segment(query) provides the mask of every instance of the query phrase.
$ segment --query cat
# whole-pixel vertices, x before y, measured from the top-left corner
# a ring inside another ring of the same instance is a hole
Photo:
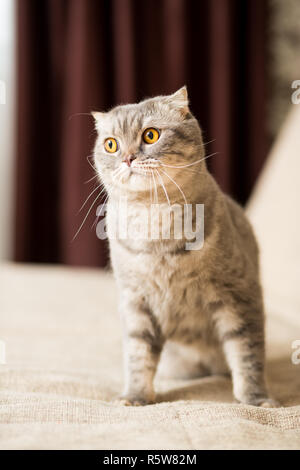
[[[113,233],[117,205],[121,198],[126,198],[127,204],[126,223],[129,228],[138,222],[143,226],[146,222],[147,214],[137,208],[139,202],[149,209],[154,202],[167,207],[176,204],[182,207],[187,204],[204,204],[204,243],[200,250],[186,250],[187,238],[177,239],[172,229],[170,239],[164,239],[160,229],[158,239],[131,237],[109,236],[111,262],[120,294],[119,305],[124,341],[125,389],[121,402],[128,405],[143,405],[155,402],[154,379],[163,348],[176,356],[183,346],[197,354],[197,375],[231,373],[234,397],[241,403],[266,407],[277,406],[277,402],[269,397],[265,382],[264,307],[259,275],[258,247],[251,227],[242,208],[223,192],[207,169],[202,133],[197,120],[190,111],[186,86],[171,95],[149,98],[137,104],[120,105],[107,112],[93,112],[97,134],[94,152],[95,169],[108,194],[106,222],[108,234]]]

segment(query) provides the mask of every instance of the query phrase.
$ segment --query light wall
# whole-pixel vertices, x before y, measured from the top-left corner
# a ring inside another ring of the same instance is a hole
[[[13,212],[13,176],[14,154],[14,124],[15,118],[14,114],[15,102],[15,0],[0,0],[0,101],[1,99],[0,108],[0,260],[12,258],[12,234]]]
[[[268,12],[267,46],[268,52],[267,68],[268,78],[267,88],[268,102],[268,118],[267,123],[270,136],[275,139],[288,114],[291,107],[291,95],[294,90],[290,87],[294,81],[300,79],[300,4],[299,0],[269,0],[267,3]]]

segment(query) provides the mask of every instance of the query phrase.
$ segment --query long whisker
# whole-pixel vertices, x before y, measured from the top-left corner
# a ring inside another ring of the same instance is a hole
[[[101,193],[99,193],[96,197],[86,215],[84,218],[84,219],[79,228],[72,239],[71,242],[73,242],[81,230],[90,213],[96,202],[99,198],[101,195]]]
[[[98,171],[97,170],[94,165],[90,162],[89,158],[92,158],[93,156],[93,154],[90,155],[86,157],[88,163],[94,171]]]
[[[117,167],[116,171],[115,169],[112,175],[114,179],[115,178],[116,180],[117,176],[120,176],[123,170],[120,166],[118,169]]]
[[[161,165],[171,168],[184,168],[192,166],[197,164],[217,154],[219,152],[215,152],[199,160],[186,165],[178,166],[169,165],[163,164]]]
[[[116,174],[122,170],[122,166],[118,166],[113,172],[112,174],[114,174],[112,175]]]
[[[155,200],[158,205],[158,195],[157,186],[155,178],[154,172],[152,169],[151,172],[153,179],[155,191]]]
[[[184,168],[183,166],[182,170],[187,171],[191,173],[198,174],[202,174],[204,175],[208,173],[204,172],[193,170],[189,168]],[[162,163],[161,162],[161,166],[169,168],[168,167],[174,168],[171,166],[166,165]]]
[[[95,175],[83,183],[86,184],[90,182],[94,179],[98,177],[97,173],[96,175]]]
[[[161,170],[175,185],[179,190],[181,194],[182,195],[186,205],[188,205],[186,197],[184,193],[180,187],[176,182],[176,181],[169,176],[165,171]]]
[[[88,201],[91,197],[102,185],[102,183],[100,183],[89,195],[85,201],[82,205],[77,214],[78,215],[85,206]]]
[[[124,172],[124,168],[120,167],[119,167],[112,173],[112,177],[116,180],[119,175],[120,177],[118,181],[119,182],[121,182],[122,174]]]
[[[216,141],[216,139],[213,139],[207,142],[203,142],[203,144],[201,145],[205,146]]]
[[[102,210],[105,206],[109,197],[108,193],[107,196],[106,196],[101,208],[100,211],[91,227],[91,230],[97,225],[98,221],[102,214]]]
[[[163,189],[167,200],[170,207],[170,200],[166,189],[162,178],[158,170],[155,170],[159,177],[161,182],[162,186]]]
[[[153,186],[152,185],[152,181],[150,177],[149,179],[149,188],[150,202],[151,206],[152,204],[152,190]]]
[[[71,115],[70,115],[68,119],[69,120],[70,120],[74,117],[85,115],[90,116],[91,118],[91,113],[75,113]]]

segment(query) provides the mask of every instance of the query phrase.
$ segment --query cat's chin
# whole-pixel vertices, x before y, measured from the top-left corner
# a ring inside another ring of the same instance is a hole
[[[127,177],[122,180],[121,186],[126,189],[130,191],[134,191],[138,192],[147,190],[150,186],[149,182],[151,177],[151,174],[140,173],[140,172],[133,170]]]
[[[149,190],[150,186],[150,182],[152,182],[152,176],[151,172],[149,172],[135,168],[136,169],[130,168],[129,171],[123,170],[121,175],[117,178],[112,181],[114,187],[124,191],[137,192],[143,192]]]

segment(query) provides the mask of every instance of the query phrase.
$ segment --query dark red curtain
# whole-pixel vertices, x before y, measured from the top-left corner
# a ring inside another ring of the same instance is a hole
[[[88,113],[92,110],[104,110],[118,103],[133,102],[150,95],[170,93],[187,83],[193,113],[197,116],[204,131],[204,141],[214,141],[207,145],[208,153],[219,152],[207,162],[223,189],[242,203],[246,201],[266,155],[264,110],[265,4],[262,0],[17,0],[18,33],[17,67],[18,72],[17,125],[15,258],[19,261],[42,262],[60,262],[69,264],[103,266],[107,262],[106,244],[96,239],[95,230],[89,230],[95,218],[94,209],[74,242],[72,239],[83,219],[85,213],[76,214],[93,187],[95,180],[85,183],[94,174],[86,158],[91,154],[95,136],[91,117],[82,113]]]

